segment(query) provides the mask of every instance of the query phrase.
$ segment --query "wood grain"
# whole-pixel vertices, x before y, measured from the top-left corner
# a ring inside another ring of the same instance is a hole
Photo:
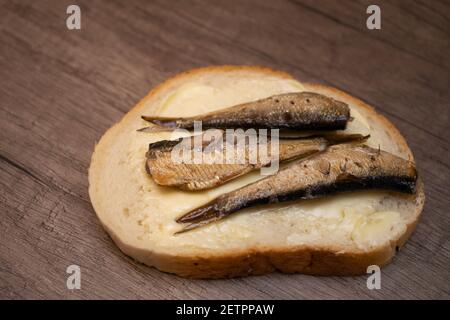
[[[82,9],[82,30],[70,31],[65,27],[66,7],[74,1],[2,1],[0,8],[0,298],[68,298],[72,299],[115,298],[159,299],[170,298],[280,298],[291,299],[314,298],[326,299],[353,298],[450,298],[450,201],[449,182],[450,20],[450,3],[446,1],[377,1],[382,11],[382,30],[369,31],[365,26],[366,10],[371,1],[317,1],[313,0],[271,1],[76,1]],[[183,70],[212,64],[258,64],[285,70],[304,81],[319,82],[340,88],[374,105],[396,125],[406,137],[416,157],[420,173],[425,181],[427,200],[422,220],[411,239],[390,265],[383,269],[381,290],[370,291],[366,287],[366,277],[318,277],[278,274],[229,280],[193,281],[162,273],[134,262],[119,251],[101,227],[91,207],[87,191],[87,170],[94,145],[100,136],[156,84]],[[82,272],[82,289],[70,291],[66,287],[66,267],[72,264],[80,265]]]

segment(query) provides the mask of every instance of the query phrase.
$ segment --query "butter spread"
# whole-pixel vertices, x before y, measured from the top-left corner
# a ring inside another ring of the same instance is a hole
[[[174,232],[180,229],[180,225],[175,222],[175,218],[220,195],[265,177],[256,171],[211,190],[196,192],[189,192],[157,186],[145,171],[144,162],[149,143],[165,139],[173,139],[178,137],[169,132],[153,133],[142,133],[134,131],[129,133],[128,151],[123,158],[117,160],[129,168],[127,179],[137,182],[137,189],[121,190],[122,194],[137,192],[140,201],[132,201],[123,211],[122,222],[139,221],[135,231],[137,240],[153,239],[161,247],[176,244],[180,246],[210,248],[239,247],[242,240],[267,245],[284,241],[291,245],[309,244],[316,236],[334,243],[333,237],[341,237],[346,239],[349,245],[355,243],[362,248],[382,244],[386,230],[401,230],[405,227],[398,212],[378,212],[376,206],[386,193],[382,192],[366,191],[356,194],[340,194],[317,200],[303,201],[247,209],[237,213],[221,221],[184,234],[172,236]],[[209,83],[187,83],[170,93],[151,109],[154,114],[180,117],[200,114],[277,94],[305,90],[298,81],[266,78],[261,80],[253,79],[229,81],[219,87]],[[370,133],[369,125],[359,112],[351,108],[351,115],[354,119],[345,131],[364,134]],[[368,144],[378,146],[379,142],[371,138]],[[136,129],[146,125],[143,121],[136,124]],[[205,239],[199,244],[199,237]],[[277,228],[284,230],[277,233]]]

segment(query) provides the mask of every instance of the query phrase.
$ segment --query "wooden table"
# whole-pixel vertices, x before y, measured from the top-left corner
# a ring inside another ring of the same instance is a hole
[[[450,3],[446,1],[376,1],[381,8],[382,30],[366,29],[366,8],[372,1],[111,1],[1,1],[0,7],[0,298],[193,298],[281,298],[292,299],[315,298],[450,298],[450,194],[449,190],[450,26]],[[301,80],[323,83],[343,89],[375,106],[397,126],[407,139],[417,159],[418,166],[425,183],[427,199],[421,222],[410,240],[390,265],[382,270],[382,289],[370,291],[366,287],[366,277],[319,277],[279,274],[218,281],[186,280],[136,263],[120,252],[99,224],[88,198],[87,171],[94,145],[109,126],[117,121],[153,87],[168,77],[186,69],[215,64],[258,64],[288,71]],[[66,25],[66,7],[74,2],[81,7],[81,30],[67,30]],[[81,290],[68,290],[66,268],[73,264],[81,266]]]

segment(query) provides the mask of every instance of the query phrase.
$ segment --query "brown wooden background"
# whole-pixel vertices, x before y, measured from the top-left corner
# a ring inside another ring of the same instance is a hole
[[[450,194],[449,190],[450,26],[450,1],[376,1],[382,9],[382,30],[369,31],[366,27],[366,7],[374,1],[152,1],[12,1],[0,0],[0,298],[305,298],[450,298]],[[87,170],[94,145],[108,127],[118,120],[156,84],[183,70],[213,64],[259,64],[288,71],[302,80],[318,82],[338,87],[374,105],[396,125],[406,137],[417,159],[419,170],[425,182],[427,199],[422,221],[408,243],[389,266],[382,270],[382,290],[370,292],[366,287],[366,277],[319,277],[277,274],[228,280],[210,281],[187,280],[135,263],[119,251],[101,227],[90,204],[88,193]],[[77,3],[82,9],[82,30],[68,31],[65,24],[67,5]],[[66,287],[66,267],[72,264],[80,265],[82,272],[82,290],[69,291]]]

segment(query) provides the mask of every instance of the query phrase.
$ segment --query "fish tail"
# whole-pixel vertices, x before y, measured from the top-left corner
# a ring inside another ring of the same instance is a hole
[[[185,226],[180,230],[174,233],[174,235],[180,234],[195,229],[213,222],[220,219],[220,217],[212,217],[205,220],[203,220],[196,222],[191,223]]]
[[[213,201],[195,209],[191,211],[176,219],[176,222],[181,223],[197,222],[200,220],[202,220],[218,216],[219,215],[219,211],[217,209],[217,202],[213,200]]]
[[[171,132],[176,130],[178,128],[173,128],[156,125],[151,125],[153,126],[149,126],[138,129],[137,131],[140,132],[156,133],[157,132]]]
[[[326,135],[325,137],[328,142],[329,145],[333,145],[345,143],[363,143],[367,141],[370,137],[370,134],[363,136],[365,135],[357,134],[334,134],[330,135]]]
[[[150,116],[141,116],[142,119],[151,123],[159,126],[171,128],[175,128],[178,127],[178,124],[181,119],[182,118],[172,117]]]
[[[176,219],[176,222],[181,223],[188,223],[184,228],[179,231],[175,232],[175,234],[180,234],[192,230],[220,219],[223,217],[217,209],[217,201],[213,200],[213,201],[194,210]]]

